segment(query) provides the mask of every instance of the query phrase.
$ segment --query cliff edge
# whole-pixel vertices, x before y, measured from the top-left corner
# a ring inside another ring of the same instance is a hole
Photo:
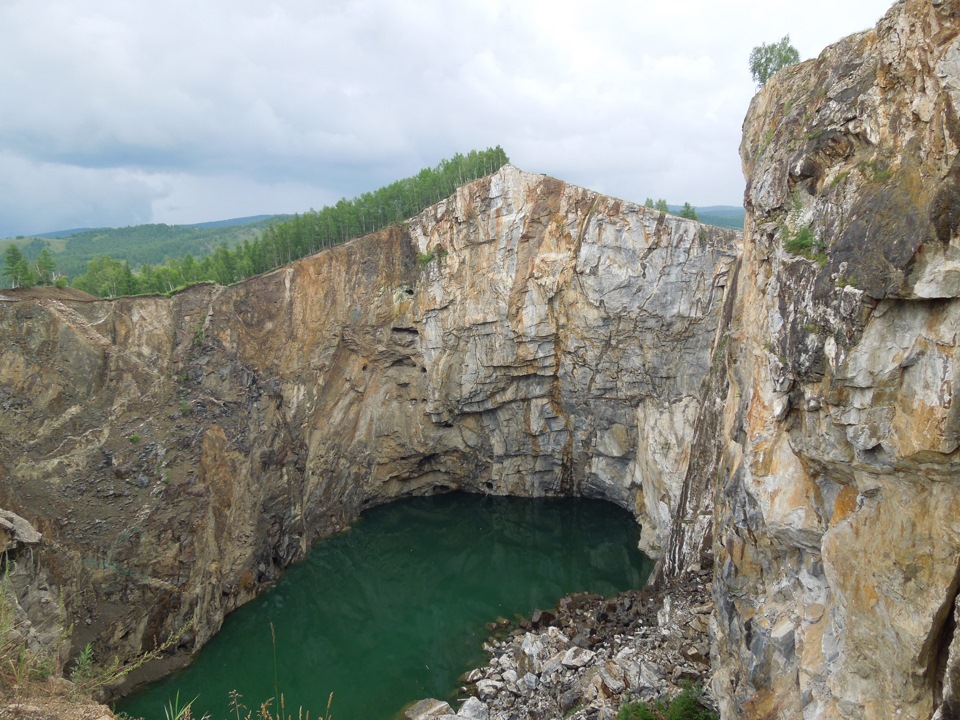
[[[817,59],[779,72],[755,98],[745,120],[741,153],[747,180],[744,254],[726,359],[728,387],[716,448],[721,457],[716,511],[714,688],[727,718],[956,718],[960,640],[956,637],[960,575],[960,409],[955,396],[960,380],[960,158],[960,10],[956,2],[908,0],[895,4],[875,28],[827,48]]]

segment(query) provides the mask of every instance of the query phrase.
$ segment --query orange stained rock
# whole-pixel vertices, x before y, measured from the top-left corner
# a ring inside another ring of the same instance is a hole
[[[857,503],[858,491],[856,487],[851,485],[846,485],[841,490],[834,503],[831,519],[831,526],[842,522],[855,513],[857,509]]]

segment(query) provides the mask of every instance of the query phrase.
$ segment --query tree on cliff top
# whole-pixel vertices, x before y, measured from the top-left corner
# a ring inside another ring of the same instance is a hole
[[[23,257],[19,249],[16,245],[10,244],[6,249],[4,253],[4,269],[3,274],[9,279],[11,288],[30,287],[35,284],[33,275],[26,260]]]
[[[799,62],[799,52],[790,44],[789,35],[785,35],[782,39],[775,43],[768,44],[764,43],[752,49],[749,58],[750,73],[760,88],[764,86],[769,79],[777,72],[785,67]]]

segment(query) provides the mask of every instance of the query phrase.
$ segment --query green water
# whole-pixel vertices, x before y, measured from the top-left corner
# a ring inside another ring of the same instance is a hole
[[[325,709],[329,693],[334,692],[332,714],[338,720],[393,718],[406,703],[425,697],[449,698],[462,673],[487,661],[481,645],[489,635],[485,623],[553,607],[558,599],[571,592],[588,590],[606,595],[643,585],[653,564],[636,549],[637,526],[628,513],[606,502],[566,499],[535,500],[454,494],[401,501],[368,511],[350,531],[318,542],[303,562],[289,569],[274,588],[227,617],[221,632],[202,649],[191,666],[118,705],[118,709],[133,716],[163,720],[166,703],[178,693],[182,703],[195,697],[194,718],[210,712],[212,720],[231,719],[228,692],[236,689],[254,711],[280,687],[288,708],[302,705],[315,718]],[[275,652],[271,636],[271,622],[276,634]]]

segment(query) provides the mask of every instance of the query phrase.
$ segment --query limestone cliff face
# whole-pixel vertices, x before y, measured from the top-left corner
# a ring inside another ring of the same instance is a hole
[[[780,72],[752,102],[745,124],[741,152],[747,177],[745,247],[726,358],[728,390],[717,450],[720,473],[716,518],[716,689],[728,718],[921,718],[958,716],[957,592],[960,585],[960,355],[960,158],[960,10],[956,2],[909,0],[895,4],[876,28],[826,49],[818,59]]]
[[[455,489],[525,495],[579,494],[611,500],[636,512],[648,551],[658,553],[667,541],[689,459],[688,437],[701,406],[701,387],[712,363],[728,275],[739,249],[740,235],[658,213],[510,167],[474,183],[409,222],[228,288],[199,286],[173,296],[83,302],[55,296],[0,302],[0,505],[28,519],[44,537],[33,557],[52,596],[62,593],[77,642],[95,639],[101,652],[131,653],[169,634],[196,615],[196,633],[184,639],[194,649],[217,630],[225,613],[251,597],[318,537],[342,528],[364,508],[402,496]]]

